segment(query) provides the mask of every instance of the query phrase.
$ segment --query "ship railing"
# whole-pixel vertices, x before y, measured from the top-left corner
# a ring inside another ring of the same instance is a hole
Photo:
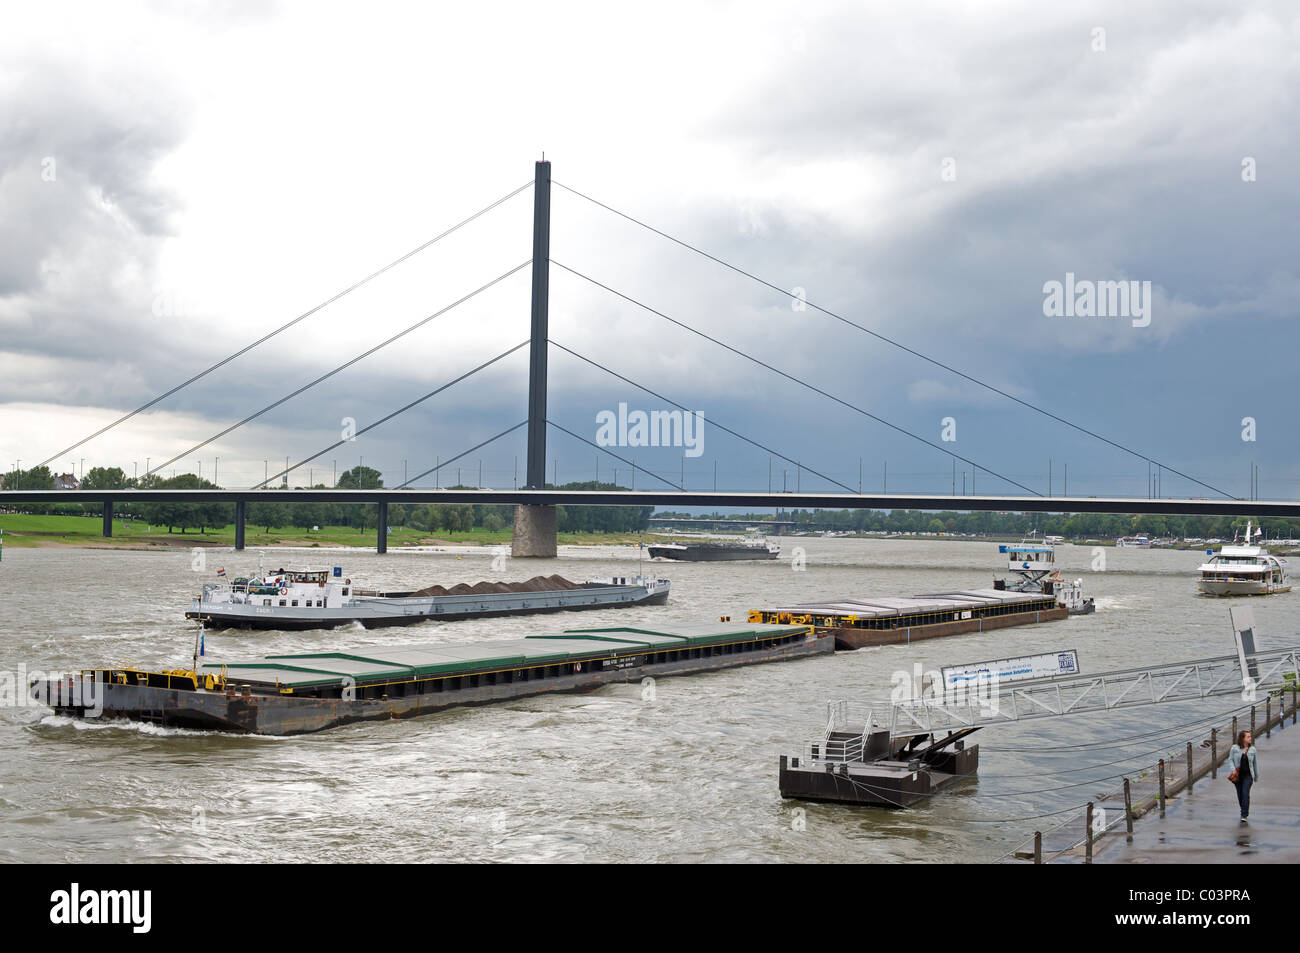
[[[805,761],[812,762],[830,763],[858,762],[863,760],[864,740],[861,735],[845,739],[825,739],[805,744],[802,753]]]
[[[836,732],[850,731],[864,733],[877,726],[875,720],[876,706],[851,704],[846,699],[828,703],[827,710],[826,735]]]

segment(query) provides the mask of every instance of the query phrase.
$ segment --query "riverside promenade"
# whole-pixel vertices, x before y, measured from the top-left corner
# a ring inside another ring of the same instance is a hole
[[[1132,783],[1133,833],[1127,833],[1122,795],[1099,800],[1114,821],[1093,840],[1093,864],[1171,864],[1300,863],[1300,725],[1296,724],[1296,695],[1289,693],[1281,698],[1274,698],[1270,715],[1262,704],[1257,707],[1254,732],[1260,778],[1251,791],[1250,819],[1242,824],[1234,786],[1226,778],[1231,769],[1227,756],[1232,743],[1231,725],[1225,724],[1218,731],[1217,758],[1212,757],[1206,740],[1193,748],[1190,792],[1184,759],[1174,757],[1166,763],[1166,794],[1163,818],[1150,774]],[[1080,844],[1051,858],[1054,863],[1086,863],[1086,848]],[[1238,727],[1249,728],[1252,718],[1242,716]]]
[[[1268,738],[1261,727],[1256,742],[1260,780],[1252,788],[1249,821],[1240,823],[1235,786],[1227,781],[1228,765],[1221,766],[1216,779],[1205,776],[1195,782],[1191,793],[1184,791],[1168,799],[1164,818],[1156,808],[1135,822],[1133,835],[1126,835],[1122,822],[1094,844],[1094,863],[1122,864],[1245,863],[1300,863],[1300,727],[1288,718],[1284,730],[1274,726]]]

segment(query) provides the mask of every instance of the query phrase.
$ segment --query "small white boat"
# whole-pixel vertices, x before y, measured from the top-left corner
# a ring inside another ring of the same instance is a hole
[[[1150,537],[1143,535],[1130,536],[1118,538],[1115,543],[1116,548],[1134,548],[1147,549],[1151,548],[1152,544]]]
[[[1224,545],[1217,554],[1207,550],[1212,559],[1199,567],[1199,590],[1202,594],[1214,596],[1241,596],[1264,595],[1290,591],[1291,587],[1286,571],[1286,561],[1272,554],[1266,549],[1252,544],[1253,536],[1262,535],[1262,529],[1252,531],[1252,525],[1248,523],[1245,545]]]

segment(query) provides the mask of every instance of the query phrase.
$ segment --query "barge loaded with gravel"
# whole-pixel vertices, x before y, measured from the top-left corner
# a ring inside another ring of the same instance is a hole
[[[358,588],[339,566],[328,570],[278,570],[251,578],[205,584],[184,616],[206,627],[287,630],[330,628],[356,622],[367,628],[412,624],[432,619],[444,621],[510,615],[665,604],[670,590],[670,580],[624,576],[574,583],[558,575],[536,577],[522,582],[484,582],[446,587],[436,585],[409,591],[382,591]]]
[[[147,671],[132,667],[85,670],[78,675],[38,680],[32,684],[33,696],[61,714],[77,717],[121,718],[176,727],[271,735],[305,734],[359,721],[407,718],[458,706],[483,704],[541,694],[589,690],[613,682],[639,682],[644,678],[699,673],[743,665],[803,658],[833,652],[833,640],[804,625],[756,625],[721,623],[642,627],[575,629],[512,640],[365,647],[205,664],[189,671]]]

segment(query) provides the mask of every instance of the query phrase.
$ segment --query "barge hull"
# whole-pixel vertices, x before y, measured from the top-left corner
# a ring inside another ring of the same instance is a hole
[[[982,632],[1000,628],[1063,620],[1069,617],[1069,610],[1062,606],[1054,609],[933,624],[896,629],[879,630],[856,628],[831,628],[837,650],[849,651],[868,646],[899,644],[909,644],[914,641],[956,635],[971,632]]]
[[[497,609],[482,609],[361,617],[354,614],[306,617],[286,615],[217,614],[210,610],[191,610],[184,613],[187,619],[200,622],[204,628],[215,629],[272,630],[293,631],[336,628],[357,622],[368,629],[416,624],[433,620],[446,621],[604,609],[616,609],[667,604],[669,592],[665,591],[630,600],[529,606],[522,605]],[[349,610],[337,610],[343,614]]]
[[[637,682],[646,677],[695,674],[746,665],[800,659],[833,652],[833,639],[809,632],[806,637],[786,644],[740,652],[649,664],[647,655],[618,658],[617,667],[589,669],[572,674],[384,698],[345,699],[287,694],[245,693],[231,681],[226,692],[107,682],[98,685],[104,703],[99,718],[119,718],[173,727],[283,736],[310,733],[361,721],[405,719],[457,707],[481,705],[558,692],[586,692],[611,683]],[[59,714],[87,718],[86,709],[55,707]]]

